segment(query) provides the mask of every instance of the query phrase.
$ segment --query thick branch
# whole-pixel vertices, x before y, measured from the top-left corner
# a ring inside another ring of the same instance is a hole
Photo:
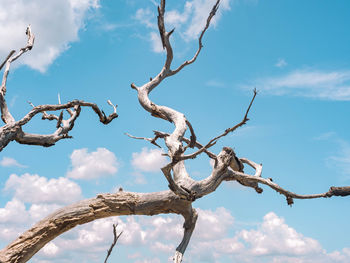
[[[184,235],[182,240],[178,247],[176,249],[175,255],[173,259],[174,263],[181,263],[182,261],[183,255],[187,247],[195,227],[198,216],[198,214],[195,209],[192,209],[191,214],[190,216],[186,218],[183,226],[184,230]]]
[[[182,254],[188,243],[191,228],[195,228],[190,222],[194,221],[194,213],[190,202],[181,199],[170,191],[151,193],[132,193],[123,191],[113,194],[100,194],[95,198],[85,200],[61,209],[55,212],[39,222],[29,230],[24,233],[8,246],[0,251],[0,262],[9,263],[22,263],[27,261],[45,245],[56,237],[78,225],[84,224],[100,218],[123,215],[150,215],[174,213],[184,216],[185,222],[185,237],[178,249]]]
[[[165,143],[168,149],[168,153],[172,161],[171,170],[172,168],[174,174],[173,176],[175,184],[168,178],[169,184],[176,187],[176,184],[183,183],[187,185],[193,181],[188,174],[183,161],[175,161],[183,154],[187,147],[183,148],[182,141],[188,126],[190,127],[191,135],[191,142],[187,145],[191,147],[195,146],[195,134],[189,122],[183,114],[169,107],[157,105],[149,99],[149,93],[156,87],[166,78],[179,72],[185,65],[181,66],[177,70],[173,71],[171,70],[171,66],[173,58],[173,51],[169,39],[174,30],[167,32],[164,24],[165,0],[161,0],[160,6],[158,8],[158,27],[163,46],[166,51],[166,56],[165,63],[159,74],[141,87],[137,87],[134,83],[130,86],[138,92],[138,98],[140,103],[143,108],[154,116],[172,122],[175,126],[174,131],[168,136],[164,137]],[[196,54],[191,63],[195,61],[202,47],[202,39],[204,34],[209,26],[211,20],[215,14],[220,1],[218,0],[214,6],[208,17],[207,22],[199,38],[199,49]],[[165,174],[169,174],[167,170]],[[186,62],[186,65],[191,64]],[[178,188],[181,189],[180,185]]]

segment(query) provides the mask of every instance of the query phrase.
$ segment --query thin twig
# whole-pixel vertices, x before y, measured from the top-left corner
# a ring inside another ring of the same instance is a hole
[[[119,224],[113,224],[113,231],[114,239],[110,247],[107,251],[107,255],[105,259],[104,263],[107,263],[107,261],[109,257],[110,256],[113,249],[119,238],[123,232],[123,231],[119,234],[117,235],[116,229],[118,225]]]
[[[253,90],[254,94],[253,97],[247,109],[244,117],[242,121],[234,126],[225,130],[223,133],[216,137],[212,139],[203,147],[197,151],[191,154],[182,156],[178,159],[181,160],[183,160],[192,159],[203,152],[207,149],[211,147],[216,144],[217,140],[225,136],[229,133],[234,131],[238,128],[246,124],[246,123],[249,119],[248,118],[248,114],[252,105],[257,94],[257,93],[256,89]]]

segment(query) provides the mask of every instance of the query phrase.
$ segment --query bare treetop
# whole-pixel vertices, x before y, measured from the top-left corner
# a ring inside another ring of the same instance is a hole
[[[247,101],[247,108],[241,122],[233,125],[204,144],[199,142],[191,123],[182,112],[152,101],[149,97],[150,92],[159,87],[163,80],[181,72],[182,69],[195,62],[203,47],[202,40],[209,26],[219,7],[220,0],[216,1],[208,15],[206,22],[198,39],[198,48],[192,58],[173,68],[172,64],[174,55],[170,38],[175,29],[167,31],[164,19],[166,8],[166,0],[161,0],[158,9],[158,28],[165,54],[164,64],[159,73],[148,82],[140,85],[132,83],[131,87],[136,90],[139,104],[154,117],[170,122],[175,126],[171,134],[155,130],[153,138],[143,137],[127,134],[130,138],[145,140],[159,148],[158,140],[163,140],[167,148],[168,164],[161,169],[169,185],[169,190],[160,192],[148,193],[136,193],[121,191],[111,194],[100,194],[95,198],[85,200],[60,209],[39,222],[33,227],[24,233],[0,252],[0,262],[26,262],[46,244],[58,236],[80,224],[84,224],[100,218],[121,215],[146,215],[167,214],[171,213],[182,215],[184,219],[184,227],[183,237],[175,252],[173,263],[182,263],[185,251],[189,243],[197,221],[198,215],[192,204],[198,199],[213,192],[225,181],[236,181],[244,186],[252,188],[260,195],[263,191],[261,184],[265,185],[285,197],[288,205],[293,205],[293,199],[327,198],[334,196],[345,196],[350,195],[350,187],[331,187],[326,193],[303,195],[294,193],[278,185],[270,178],[262,178],[262,165],[247,158],[238,157],[230,146],[226,146],[217,154],[210,151],[211,147],[216,144],[218,140],[237,130],[249,121],[249,112],[253,109],[257,91],[253,90],[252,100]],[[47,146],[53,145],[57,141],[64,138],[69,138],[68,132],[72,129],[82,107],[91,107],[99,117],[102,123],[107,124],[118,116],[115,107],[109,102],[115,111],[108,117],[94,104],[76,100],[65,104],[34,106],[32,110],[19,121],[15,121],[9,112],[5,102],[6,84],[7,76],[11,62],[27,51],[31,49],[34,42],[34,37],[28,27],[28,44],[15,55],[12,51],[1,66],[6,65],[0,98],[2,117],[5,124],[0,130],[0,151],[13,139],[20,143]],[[186,169],[185,160],[193,159],[204,153],[214,161],[214,166],[205,179],[201,180],[194,180]],[[56,132],[50,135],[38,135],[24,133],[21,128],[33,118],[37,113],[43,113],[43,119],[53,120],[57,122]],[[47,111],[67,110],[71,117],[64,121],[62,111],[59,116],[47,113]],[[244,164],[254,168],[254,174],[248,174],[244,172]],[[114,229],[115,241],[108,252],[108,257],[118,238]],[[189,138],[185,137],[188,128],[190,134]]]

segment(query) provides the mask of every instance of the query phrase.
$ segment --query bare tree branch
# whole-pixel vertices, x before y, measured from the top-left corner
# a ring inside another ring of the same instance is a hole
[[[194,212],[190,202],[183,200],[168,190],[168,191],[149,193],[135,193],[120,191],[114,194],[100,194],[95,198],[84,200],[58,210],[39,222],[30,229],[21,235],[4,249],[0,250],[0,262],[11,263],[21,263],[27,261],[46,244],[56,237],[78,225],[85,224],[94,220],[111,216],[128,215],[147,215],[168,214],[170,213],[182,215],[185,219],[184,230],[186,236],[178,248],[180,252],[187,246],[187,241],[192,233],[194,226]]]
[[[201,49],[203,48],[202,39],[206,31],[209,27],[212,19],[215,15],[219,7],[220,1],[221,0],[217,0],[210,13],[207,19],[206,24],[200,35],[199,39],[198,40],[199,47],[194,56],[191,60],[186,61],[176,69],[170,72],[172,73],[169,74],[173,75],[177,73],[182,70],[185,66],[189,65],[195,62],[197,58],[200,53]]]
[[[284,195],[289,205],[293,205],[293,199],[308,199],[350,195],[350,186],[340,187],[331,187],[328,192],[308,195],[300,195],[285,189],[273,182],[271,178],[262,178],[262,165],[245,158],[238,158],[232,148],[224,146],[218,155],[207,150],[220,139],[244,125],[248,120],[248,114],[257,94],[256,90],[241,122],[226,130],[218,136],[212,139],[204,146],[198,142],[193,127],[184,114],[169,107],[156,104],[150,100],[149,95],[152,90],[161,84],[164,79],[176,74],[196,60],[203,46],[202,39],[218,9],[221,0],[217,0],[207,18],[206,23],[198,39],[199,47],[191,60],[186,61],[176,69],[172,71],[173,51],[170,41],[170,37],[174,30],[166,31],[164,20],[166,0],[161,0],[158,9],[158,28],[163,47],[166,53],[164,65],[158,74],[148,82],[139,87],[132,83],[131,87],[137,91],[138,99],[142,107],[153,116],[173,123],[175,127],[172,133],[154,131],[154,138],[138,137],[127,134],[131,138],[145,140],[159,147],[157,139],[163,139],[167,148],[170,162],[161,169],[169,184],[169,191],[150,193],[133,193],[121,191],[114,194],[100,194],[95,198],[85,200],[58,210],[41,221],[20,236],[16,240],[0,251],[0,262],[13,263],[26,262],[46,244],[61,234],[78,225],[87,223],[100,218],[122,215],[135,215],[178,214],[184,217],[184,232],[182,240],[177,248],[173,259],[173,263],[181,263],[197,221],[198,214],[191,204],[196,200],[215,191],[225,181],[236,181],[244,186],[253,188],[258,194],[263,191],[258,184],[264,184],[280,194]],[[0,69],[5,66],[4,74],[0,91],[0,102],[2,118],[6,124],[0,130],[0,151],[11,141],[15,140],[20,143],[47,146],[51,146],[60,139],[71,138],[68,133],[73,127],[83,107],[89,107],[98,115],[100,122],[107,124],[118,116],[114,105],[108,99],[107,103],[113,108],[113,113],[108,116],[95,104],[78,100],[71,101],[64,104],[52,105],[46,105],[34,106],[31,102],[32,110],[17,122],[9,112],[5,101],[6,85],[10,64],[24,53],[33,47],[34,37],[29,26],[26,33],[28,37],[27,45],[16,54],[12,52],[1,65]],[[207,178],[197,181],[191,178],[185,167],[185,160],[195,158],[203,152],[216,161]],[[42,114],[43,119],[58,121],[54,133],[46,135],[25,133],[22,129],[36,114]],[[116,232],[116,225],[113,225],[114,241],[107,252],[106,263],[119,237]],[[256,171],[252,175],[244,173],[244,164],[251,166]],[[199,150],[185,156],[186,149],[195,147]],[[49,111],[60,111],[60,115],[48,114]],[[187,127],[191,132],[190,138],[185,137]],[[63,110],[68,112],[69,118],[65,120]]]
[[[10,58],[16,51],[14,50],[12,50],[0,66],[0,71],[6,63]]]
[[[107,251],[107,255],[105,259],[104,263],[107,263],[108,259],[111,254],[111,253],[119,238],[123,232],[122,230],[117,236],[117,234],[116,229],[118,224],[113,224],[113,234],[114,238],[112,243],[110,247]]]
[[[257,94],[257,93],[256,89],[253,90],[254,94],[252,100],[251,100],[249,105],[244,116],[244,117],[241,122],[237,124],[232,127],[227,129],[220,135],[212,139],[204,146],[196,152],[192,153],[193,154],[181,156],[181,160],[193,159],[196,158],[196,157],[207,149],[211,147],[216,144],[217,140],[236,130],[238,128],[246,124],[246,123],[249,119],[248,118],[248,114],[252,105]]]
[[[0,127],[0,152],[12,141],[16,141],[21,144],[36,145],[44,146],[46,147],[54,145],[59,140],[67,138],[73,138],[67,133],[73,129],[76,120],[79,116],[81,111],[81,107],[90,107],[98,116],[100,121],[104,124],[108,124],[114,119],[118,117],[115,106],[108,99],[107,103],[113,108],[113,113],[107,116],[96,104],[79,100],[72,101],[65,104],[61,104],[59,96],[59,105],[43,105],[35,106],[32,102],[27,102],[34,108],[20,120],[16,121],[9,111],[5,100],[7,79],[8,77],[11,63],[17,59],[23,54],[33,48],[34,40],[35,38],[29,25],[26,30],[27,40],[26,46],[22,48],[16,53],[15,51],[11,51],[3,63],[1,64],[0,69],[5,65],[5,68],[0,89],[0,103],[1,117],[6,126]],[[54,133],[45,135],[39,134],[32,134],[23,132],[22,127],[28,123],[37,113],[42,113],[42,120],[57,120],[56,129]],[[47,111],[57,111],[60,110],[67,110],[70,116],[66,121],[63,117],[63,111],[61,111],[59,115],[51,114],[47,114]]]
[[[154,138],[139,137],[133,136],[127,133],[124,134],[131,138],[136,139],[144,140],[148,141],[159,148],[163,148],[157,144],[156,141],[159,137],[160,139],[160,137],[156,135]]]

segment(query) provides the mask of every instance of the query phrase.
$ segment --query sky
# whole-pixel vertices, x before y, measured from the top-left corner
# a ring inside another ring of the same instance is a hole
[[[26,43],[25,28],[30,23],[36,38],[33,48],[12,65],[7,87],[7,99],[12,115],[18,120],[30,110],[29,100],[36,105],[58,103],[58,93],[62,102],[79,99],[97,103],[107,114],[113,110],[105,101],[109,100],[118,105],[119,117],[105,127],[90,109],[84,109],[70,134],[74,139],[61,140],[54,146],[47,148],[10,143],[0,154],[0,247],[4,247],[26,229],[58,208],[101,193],[116,192],[121,186],[125,191],[148,192],[167,190],[167,183],[159,169],[169,161],[162,155],[167,149],[159,149],[145,141],[128,138],[124,133],[150,138],[155,130],[170,132],[174,129],[171,124],[151,116],[138,104],[136,92],[129,87],[131,83],[141,86],[161,70],[165,59],[156,26],[157,0],[124,0],[118,1],[96,0],[0,0],[0,25],[0,57],[4,59],[10,50],[20,48]],[[204,46],[198,60],[175,76],[167,79],[150,94],[156,104],[166,105],[184,113],[194,128],[199,142],[205,143],[242,119],[255,87],[259,92],[250,112],[248,124],[219,141],[211,150],[218,154],[223,146],[233,147],[237,155],[263,164],[263,175],[289,190],[301,194],[324,193],[332,186],[350,185],[350,137],[349,133],[350,93],[350,1],[286,0],[223,0],[218,13],[203,40]],[[349,197],[314,200],[296,200],[291,208],[283,196],[264,186],[262,195],[232,182],[225,182],[213,193],[192,203],[200,215],[183,262],[269,262],[273,263],[350,262]],[[170,261],[182,237],[183,218],[173,215],[148,217],[138,216],[106,218],[75,228],[46,245],[30,262],[102,262],[113,239],[112,224],[118,223],[117,231],[124,231],[109,262],[157,263]],[[166,29],[176,28],[171,40],[174,48],[174,67],[192,57],[198,45],[197,38],[214,0],[168,0],[166,10]],[[185,162],[190,174],[196,181],[207,177],[212,169],[206,156]],[[56,125],[37,116],[23,130],[32,132],[49,133],[54,131]]]

